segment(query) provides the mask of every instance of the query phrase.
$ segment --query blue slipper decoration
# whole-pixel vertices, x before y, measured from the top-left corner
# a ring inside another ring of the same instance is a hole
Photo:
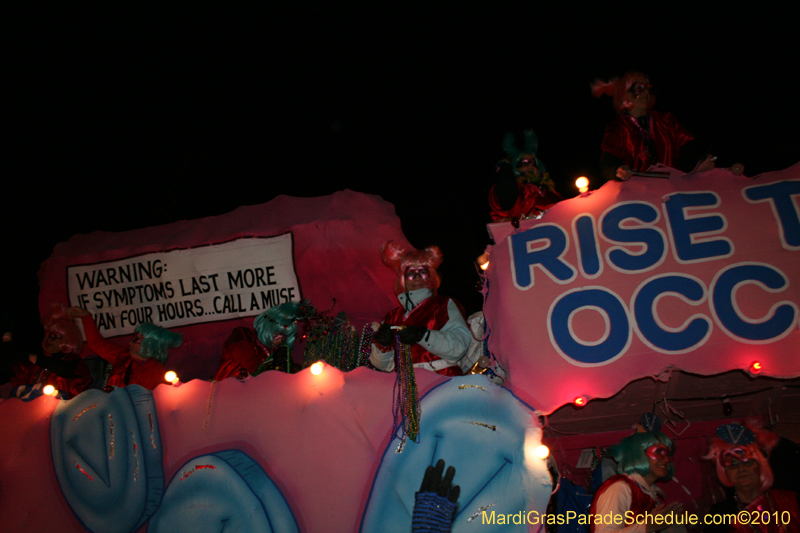
[[[134,385],[107,393],[97,390],[89,390],[68,401],[60,402],[53,413],[50,426],[51,450],[55,473],[64,496],[79,521],[91,532],[124,533],[137,531],[158,507],[163,490],[162,451],[155,406],[151,392],[140,386]]]
[[[160,508],[150,521],[147,533],[194,533],[200,531],[251,532],[299,532],[298,525],[283,495],[258,464],[243,452],[235,449],[197,457],[189,461],[177,472],[168,485]]]
[[[429,392],[421,401],[420,438],[418,444],[408,439],[402,442],[392,441],[385,453],[374,482],[360,528],[361,532],[388,531],[407,532],[411,530],[415,497],[427,467],[442,459],[457,471],[452,483],[461,488],[451,531],[484,531],[487,525],[503,523],[506,531],[527,531],[527,525],[502,522],[509,514],[525,514],[532,509],[544,514],[551,493],[552,481],[543,459],[526,459],[525,447],[526,436],[538,427],[533,411],[517,399],[507,390],[494,384],[480,374],[450,379]],[[484,523],[484,512],[490,522]]]

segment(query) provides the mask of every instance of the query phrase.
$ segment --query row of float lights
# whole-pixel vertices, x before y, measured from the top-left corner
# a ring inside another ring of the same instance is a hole
[[[541,459],[545,459],[549,456],[550,452],[549,448],[545,444],[540,444],[534,450],[534,455]],[[318,361],[310,366],[310,372],[314,375],[321,375],[325,365],[323,361]],[[180,381],[177,375],[174,371],[168,371],[165,375],[165,380],[169,382],[174,386],[180,385]],[[748,372],[754,375],[760,374],[763,369],[761,362],[755,361],[748,367]],[[575,408],[582,408],[588,403],[589,398],[583,395],[579,395],[573,401]],[[46,385],[43,389],[43,394],[51,396],[55,396],[60,392],[51,385]]]
[[[320,375],[323,370],[325,365],[323,361],[320,360],[311,365],[309,369],[313,375]],[[175,386],[179,385],[181,383],[179,378],[174,371],[168,371],[165,375],[165,380]]]
[[[165,381],[175,386],[179,386],[181,382],[176,372],[172,371],[167,371],[164,376]],[[310,366],[310,372],[314,375],[321,375],[325,365],[323,361],[318,361]],[[49,384],[44,386],[42,390],[43,394],[46,395],[55,397],[60,392],[54,386]]]
[[[316,362],[309,367],[310,372],[314,375],[320,375],[325,367],[325,363],[321,360]],[[165,375],[165,380],[175,386],[179,385],[180,381],[177,375],[174,371],[168,371]],[[747,371],[753,375],[757,375],[762,372],[763,366],[761,362],[755,361],[750,366]],[[573,400],[573,404],[577,407],[583,407],[588,403],[589,398],[583,395],[579,395]],[[59,392],[51,385],[47,385],[43,390],[44,394],[55,396]]]
[[[179,385],[181,382],[175,371],[168,371],[165,375],[165,380],[175,386]],[[310,366],[310,372],[314,375],[320,375],[322,372],[325,365],[323,361],[318,361]]]
[[[751,375],[755,376],[759,375],[762,371],[763,367],[762,363],[758,361],[753,361],[746,371]],[[589,397],[582,395],[578,395],[573,401],[573,405],[577,408],[581,408],[585,406],[589,401]]]

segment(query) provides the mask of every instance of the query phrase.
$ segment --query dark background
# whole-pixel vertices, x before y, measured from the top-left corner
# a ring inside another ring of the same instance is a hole
[[[585,174],[599,187],[597,163],[603,128],[615,115],[609,98],[592,98],[589,82],[635,69],[648,73],[658,95],[655,109],[671,111],[725,167],[741,161],[748,176],[785,168],[799,161],[796,14],[753,6],[733,12],[731,3],[716,9],[705,3],[689,9],[644,3],[616,7],[562,2],[558,9],[530,2],[524,9],[468,10],[465,4],[448,8],[389,3],[357,8],[297,2],[268,10],[231,5],[157,8],[153,12],[111,5],[94,12],[86,8],[30,6],[3,8],[2,161],[3,190],[2,329],[40,337],[36,272],[56,244],[79,232],[120,231],[222,214],[242,205],[264,203],[277,195],[320,196],[347,188],[381,196],[395,205],[406,235],[416,248],[438,243],[445,255],[442,292],[460,299],[471,313],[481,308],[473,262],[489,241],[487,197],[504,132],[530,127],[539,132],[539,156],[566,197],[575,196],[574,178]]]

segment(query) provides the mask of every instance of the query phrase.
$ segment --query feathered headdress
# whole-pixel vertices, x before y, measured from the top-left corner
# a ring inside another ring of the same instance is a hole
[[[709,453],[702,458],[715,461],[717,477],[722,484],[729,487],[733,486],[725,471],[724,463],[729,459],[748,460],[756,460],[760,467],[761,491],[769,489],[772,485],[774,477],[768,462],[768,455],[777,444],[780,437],[774,433],[757,427],[751,424],[742,425],[738,424],[725,424],[716,429],[716,434],[711,443]]]
[[[405,280],[404,275],[408,267],[415,267],[426,266],[429,271],[429,288],[435,291],[440,286],[441,281],[437,271],[443,260],[442,253],[438,246],[431,246],[421,250],[406,250],[392,241],[386,241],[381,250],[382,259],[385,265],[393,269],[397,274],[395,289],[396,295],[405,292]]]
[[[633,107],[633,104],[629,90],[634,83],[641,81],[649,83],[649,79],[647,75],[637,71],[627,73],[622,77],[615,77],[608,81],[597,79],[591,85],[591,89],[593,96],[598,97],[605,95],[612,97],[615,110],[619,114],[623,114]],[[650,104],[648,110],[649,111],[655,102],[655,97],[651,92]]]
[[[546,171],[543,164],[537,157],[538,147],[538,139],[536,133],[532,130],[525,130],[523,133],[523,139],[524,145],[521,150],[516,144],[516,136],[512,133],[505,133],[503,140],[503,149],[512,165],[515,174],[520,175],[517,169],[517,165],[521,157],[525,154],[529,154],[533,156],[540,174],[544,175]]]
[[[276,334],[284,335],[283,343],[291,350],[295,341],[298,331],[297,321],[308,320],[316,314],[316,310],[308,300],[286,302],[265,311],[254,320],[254,325],[259,341],[270,350],[276,347],[274,341]]]
[[[134,331],[141,334],[143,338],[139,355],[143,358],[152,358],[157,360],[163,364],[167,361],[169,348],[175,348],[180,347],[182,343],[183,335],[154,324],[150,322],[144,322],[136,327]]]

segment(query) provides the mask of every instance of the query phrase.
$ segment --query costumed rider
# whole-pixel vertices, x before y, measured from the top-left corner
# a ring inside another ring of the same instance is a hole
[[[81,318],[89,348],[112,365],[105,387],[123,387],[137,383],[150,391],[160,384],[166,384],[165,375],[167,370],[163,364],[167,362],[169,348],[178,348],[182,343],[182,335],[145,321],[137,326],[128,347],[121,346],[102,337],[91,314],[84,309],[73,307],[68,310],[71,316]]]
[[[743,511],[751,516],[761,518],[746,522],[742,521],[729,525],[721,518],[707,517],[705,530],[714,533],[729,531],[745,533],[800,533],[800,511],[797,492],[772,488],[774,476],[768,460],[769,453],[779,442],[780,436],[762,429],[735,424],[724,424],[717,429],[708,454],[704,458],[714,460],[718,479],[724,486],[733,488],[732,494],[725,500],[712,505],[710,515],[739,515]],[[767,513],[771,519],[764,520],[761,513]]]
[[[59,304],[53,304],[51,314],[44,323],[44,336],[42,343],[43,354],[29,355],[27,360],[17,363],[13,367],[13,374],[11,382],[14,387],[12,395],[25,400],[31,400],[42,394],[42,390],[45,385],[51,385],[57,390],[60,398],[69,399],[89,388],[92,383],[91,372],[80,355],[84,345],[81,333],[78,327],[68,316],[65,307]]]
[[[674,471],[672,461],[674,447],[672,441],[660,431],[649,431],[640,426],[636,433],[622,440],[618,445],[610,447],[607,453],[618,463],[617,473],[602,484],[595,494],[590,511],[591,516],[604,516],[603,524],[590,522],[590,533],[650,533],[663,530],[673,533],[686,531],[682,525],[656,524],[652,517],[638,520],[645,523],[637,524],[635,520],[631,523],[629,511],[636,517],[644,515],[665,515],[682,512],[682,504],[675,502],[668,504],[663,503],[664,495],[654,483],[671,479]],[[604,519],[611,514],[615,519]]]
[[[506,133],[502,145],[507,157],[497,163],[496,170],[496,183],[492,188],[489,195],[490,213],[493,221],[509,221],[516,222],[521,219],[537,218],[546,210],[563,199],[556,190],[554,182],[537,156],[538,142],[536,134],[531,130],[523,131],[524,147],[521,149],[516,146],[514,133]]]
[[[315,309],[307,300],[300,302],[287,302],[271,308],[254,319],[254,329],[243,327],[236,328],[225,342],[219,367],[213,379],[218,382],[231,376],[241,379],[272,369],[296,372],[299,366],[291,360],[291,351],[298,332],[297,322],[315,314]]]
[[[606,181],[614,179],[624,181],[630,178],[633,172],[646,170],[658,163],[675,168],[684,169],[700,158],[692,172],[714,169],[716,158],[708,154],[686,154],[681,158],[681,148],[696,138],[681,125],[671,112],[652,111],[655,96],[648,77],[640,72],[629,72],[623,76],[606,81],[596,80],[590,87],[595,98],[604,95],[611,96],[617,115],[606,127],[601,147],[602,153],[600,163],[602,176]]]
[[[460,304],[454,300],[437,294],[440,280],[437,270],[443,259],[440,249],[434,246],[421,250],[406,250],[389,240],[382,248],[382,257],[385,264],[398,274],[394,288],[401,306],[388,313],[374,335],[370,361],[377,369],[389,372],[395,370],[395,336],[400,343],[410,346],[414,367],[423,368],[449,376],[463,375],[458,362],[465,354],[470,344],[471,334],[466,324],[464,311]]]

